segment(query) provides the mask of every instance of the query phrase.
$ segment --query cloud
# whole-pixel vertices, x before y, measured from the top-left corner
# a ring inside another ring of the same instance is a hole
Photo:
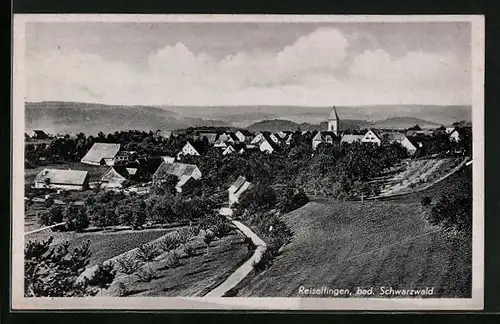
[[[28,100],[34,101],[49,100],[63,100],[125,104],[226,105],[264,104],[273,105],[315,105],[408,104],[412,103],[445,104],[470,103],[470,73],[452,54],[411,52],[402,57],[393,57],[383,49],[365,51],[353,57],[348,57],[349,41],[339,30],[328,28],[320,28],[309,34],[301,37],[292,44],[277,52],[264,51],[240,52],[218,60],[204,53],[195,53],[181,43],[166,46],[145,57],[147,69],[120,62],[111,62],[96,54],[76,52],[62,52],[40,53],[27,59],[27,70]]]

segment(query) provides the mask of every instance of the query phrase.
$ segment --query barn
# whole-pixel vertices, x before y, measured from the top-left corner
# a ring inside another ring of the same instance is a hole
[[[44,169],[37,175],[34,181],[34,188],[39,189],[47,189],[45,188],[68,190],[83,190],[88,188],[88,171],[76,170],[52,169]]]
[[[120,144],[112,143],[94,143],[90,150],[87,153],[80,161],[85,164],[96,165],[111,165],[114,161],[115,156],[117,155],[120,150]]]

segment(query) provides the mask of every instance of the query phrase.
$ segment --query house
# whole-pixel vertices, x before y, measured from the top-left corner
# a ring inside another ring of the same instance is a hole
[[[134,161],[137,157],[137,153],[132,151],[130,152],[125,151],[121,151],[116,154],[116,155],[112,160],[112,164],[104,163],[107,165],[122,165],[130,163]],[[106,163],[108,158],[105,158]]]
[[[341,144],[345,143],[347,144],[351,144],[357,142],[361,142],[364,136],[365,135],[349,134],[344,134],[341,139]]]
[[[82,163],[93,165],[103,165],[105,164],[110,165],[107,163],[113,163],[115,157],[120,150],[120,144],[112,143],[94,143],[90,150],[87,153],[81,160]]]
[[[227,142],[230,143],[239,143],[240,141],[239,139],[234,132],[230,132],[228,135],[228,139]]]
[[[123,188],[125,183],[128,181],[125,172],[129,173],[126,169],[120,168],[110,167],[101,177],[100,182],[101,180],[101,188],[108,188],[110,189]],[[121,172],[117,171],[120,170]]]
[[[209,144],[212,145],[215,143],[218,137],[218,134],[215,132],[201,132],[200,131],[199,136],[201,139],[206,138]]]
[[[202,175],[200,170],[196,165],[179,163],[167,163],[163,162],[156,171],[153,176],[153,183],[157,184],[162,183],[167,175],[173,175],[177,177],[178,181],[176,185],[176,190],[181,193],[182,187],[188,182],[189,178],[193,178],[195,180],[199,180]]]
[[[229,196],[229,207],[232,207],[234,204],[239,202],[239,199],[243,193],[247,191],[252,185],[252,183],[246,180],[247,179],[243,176],[239,176],[236,181],[232,184],[228,190]]]
[[[455,129],[455,127],[447,127],[446,129],[446,133],[449,134],[451,134]]]
[[[160,139],[167,140],[171,138],[172,137],[172,133],[173,132],[169,131],[158,130],[157,132],[156,130],[155,137],[156,139]]]
[[[405,134],[397,132],[386,132],[382,134],[382,137],[383,141],[387,141],[389,143],[398,143],[405,148],[406,148],[409,154],[412,155],[417,151],[417,147],[412,143]]]
[[[264,136],[264,134],[260,132],[258,132],[251,141],[250,144],[258,144],[261,140],[262,142],[262,140]]]
[[[266,133],[262,133],[261,141],[257,143],[257,145],[261,152],[267,153],[270,154],[279,149],[277,142],[274,141],[271,135],[275,136],[272,134]]]
[[[317,146],[323,143],[332,144],[338,139],[337,135],[333,132],[329,131],[320,131],[313,137],[312,142],[312,148],[314,151],[317,147]]]
[[[381,136],[374,131],[369,129],[365,134],[361,140],[362,143],[373,143],[377,145],[378,146],[380,146],[382,142],[382,140]]]
[[[223,139],[219,137],[216,142],[215,142],[213,146],[219,148],[223,148],[223,149],[227,148],[228,144],[227,145],[227,140],[223,140]]]
[[[192,156],[199,156],[203,154],[205,150],[204,143],[200,141],[194,141],[188,140],[179,153],[178,152],[178,157],[181,156],[191,155]]]
[[[47,139],[50,137],[42,130],[34,130],[29,134],[30,138],[35,139]]]
[[[224,132],[220,134],[218,138],[220,140],[226,142],[228,141],[230,137],[229,134],[228,134]]]
[[[238,143],[234,144],[229,144],[226,149],[225,148],[222,154],[225,155],[230,154],[236,152],[240,154],[242,154],[243,153],[245,148],[246,148],[246,145],[242,143]]]
[[[67,190],[83,190],[88,188],[88,179],[89,179],[87,171],[77,170],[51,169],[44,169],[37,175],[34,181],[34,188],[41,189],[45,188],[49,188]]]
[[[164,162],[169,163],[174,163],[175,161],[175,157],[167,156],[161,156],[161,158]]]
[[[458,129],[454,129],[454,130],[450,132],[448,136],[449,136],[450,141],[457,142],[459,142],[461,138],[460,131]]]
[[[240,130],[235,133],[235,134],[238,138],[240,142],[243,142],[248,143],[252,140],[253,136],[253,135],[250,131],[246,130]]]

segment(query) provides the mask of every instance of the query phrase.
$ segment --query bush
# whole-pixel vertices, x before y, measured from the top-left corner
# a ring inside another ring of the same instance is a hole
[[[180,256],[178,252],[174,251],[173,251],[169,253],[166,259],[166,267],[170,268],[174,268],[180,265]]]
[[[271,266],[273,261],[276,256],[277,252],[274,250],[269,248],[265,250],[260,259],[258,262],[253,261],[253,267],[256,272],[259,273],[267,269]]]
[[[147,243],[140,246],[137,253],[137,258],[141,261],[147,263],[154,261],[154,260],[160,253],[160,252],[154,245],[150,243]]]
[[[132,256],[125,256],[121,258],[120,257],[117,261],[118,265],[118,271],[124,274],[130,275],[138,271],[141,265],[141,262]]]
[[[469,192],[463,196],[442,196],[432,208],[428,216],[428,221],[434,225],[439,225],[447,229],[454,229],[460,232],[470,233],[472,228],[472,198]]]
[[[220,239],[224,237],[230,233],[232,229],[228,222],[226,221],[221,221],[219,222],[211,228],[213,235]]]
[[[89,285],[96,286],[101,289],[107,289],[113,281],[116,275],[116,271],[112,263],[108,262],[109,263],[103,263],[99,264],[93,276],[89,281]]]
[[[156,278],[156,270],[155,270],[148,266],[149,267],[144,267],[140,268],[138,272],[136,274],[138,277],[140,281],[146,282],[150,282],[154,279]]]
[[[188,244],[185,245],[183,250],[187,257],[192,257],[195,253],[195,249],[192,245]]]
[[[179,240],[177,236],[169,235],[167,235],[164,239],[159,242],[159,247],[162,251],[166,252],[170,252],[172,250],[176,249],[180,244]]]
[[[421,205],[425,207],[426,206],[430,205],[432,201],[432,199],[430,197],[426,196],[427,197],[423,197],[421,200]]]

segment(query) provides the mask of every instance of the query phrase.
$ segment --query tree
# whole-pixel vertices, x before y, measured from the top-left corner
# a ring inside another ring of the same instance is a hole
[[[144,201],[139,198],[133,202],[133,224],[134,229],[137,229],[143,226],[146,220],[146,205]]]
[[[70,203],[66,208],[64,212],[64,218],[66,222],[66,230],[75,230],[76,232],[80,232],[89,226],[89,221],[88,216],[84,208],[76,206]]]
[[[420,126],[417,124],[409,128],[407,129],[409,130],[414,130],[418,131],[422,130]]]
[[[205,245],[206,243],[207,249],[207,255],[209,252],[209,248],[210,244],[214,239],[215,237],[213,233],[209,231],[206,231],[203,238]]]
[[[78,280],[79,276],[82,274],[89,262],[91,254],[90,247],[90,240],[71,251],[69,248],[69,241],[55,247],[51,247],[53,240],[51,236],[46,242],[30,241],[26,243],[24,251],[25,267],[25,296],[30,297],[74,297],[93,296],[97,292],[90,289],[87,279]]]
[[[93,277],[88,281],[89,285],[95,286],[99,287],[101,294],[103,289],[107,289],[113,281],[116,275],[116,271],[111,261],[106,263],[102,263],[98,265],[96,270],[93,275]]]

